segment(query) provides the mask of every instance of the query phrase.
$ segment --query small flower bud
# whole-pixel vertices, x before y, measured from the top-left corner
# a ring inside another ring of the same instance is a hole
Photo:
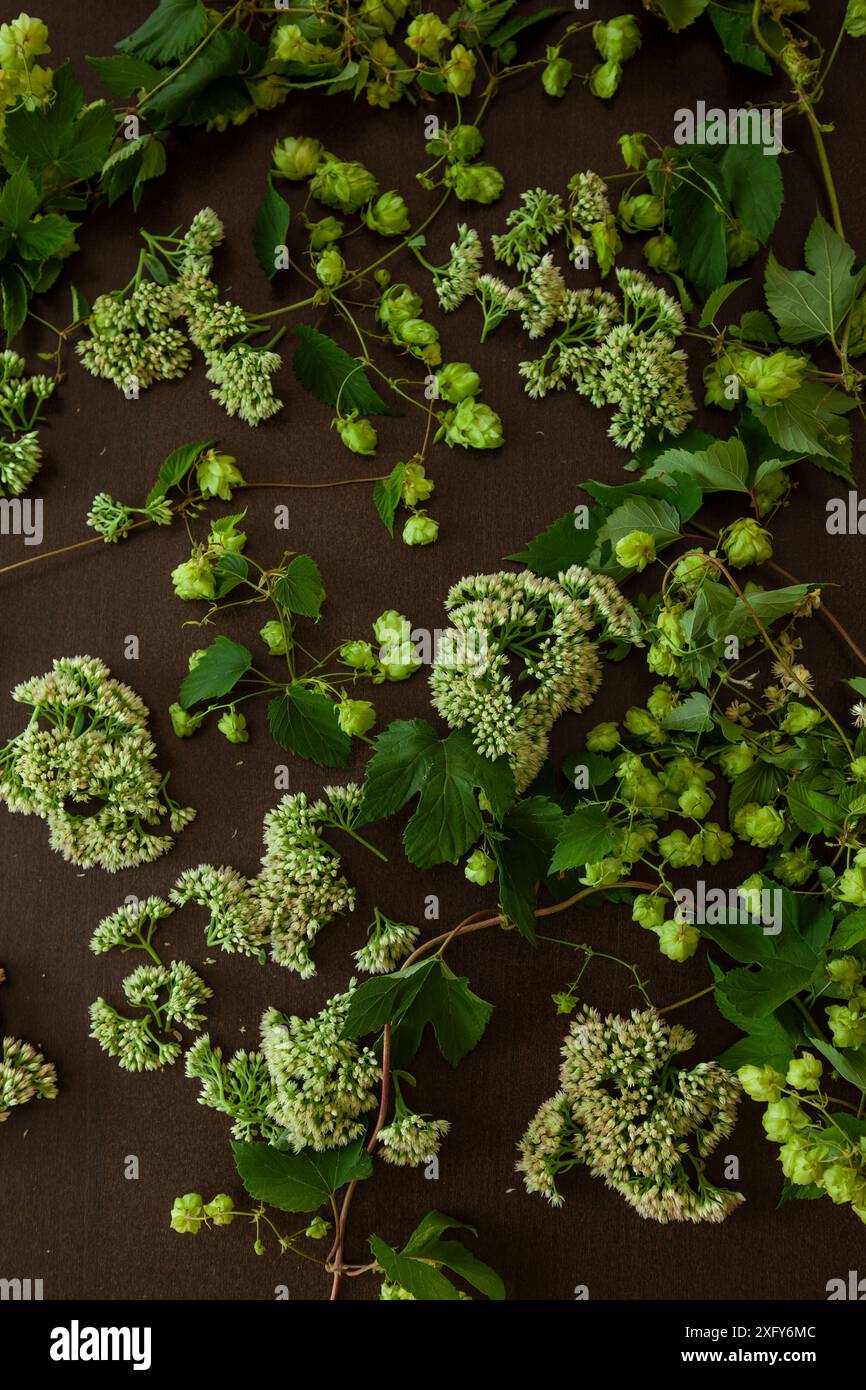
[[[409,517],[404,525],[402,536],[404,543],[410,546],[425,546],[435,542],[439,532],[439,522],[428,516],[426,512],[420,511]]]
[[[374,667],[376,659],[371,644],[365,641],[356,640],[348,642],[340,648],[339,657],[343,663],[355,669],[362,670],[370,670]]]
[[[349,450],[360,455],[370,456],[375,453],[377,445],[377,432],[369,420],[364,417],[356,418],[354,411],[351,416],[339,417],[332,423],[336,428],[342,442]]]
[[[396,236],[409,230],[410,225],[408,208],[402,196],[397,191],[389,191],[380,195],[366,210],[365,219],[367,226],[373,231],[385,236]]]
[[[244,485],[244,479],[233,457],[210,449],[204,455],[196,466],[196,479],[199,490],[206,497],[217,497],[225,501],[231,500],[233,487]]]
[[[180,738],[184,738],[192,736],[200,726],[202,719],[202,715],[193,715],[186,711],[177,702],[169,706],[169,713],[175,735]]]
[[[470,881],[480,886],[485,886],[494,880],[496,876],[496,865],[494,860],[481,849],[476,849],[466,862],[464,870],[465,877]]]
[[[364,700],[356,700],[343,697],[337,707],[337,717],[340,729],[345,733],[351,735],[365,735],[376,722],[376,712],[372,703]]]
[[[282,623],[276,619],[271,619],[260,630],[260,636],[267,647],[270,655],[277,656],[285,654],[287,650],[286,639],[286,634]]]
[[[188,561],[177,566],[171,573],[171,579],[175,592],[179,598],[186,600],[214,599],[216,590],[214,571],[208,559],[202,553],[193,555]]]
[[[626,568],[642,572],[656,557],[655,538],[650,534],[636,529],[620,539],[615,546],[615,552],[618,562]]]
[[[736,521],[724,531],[722,539],[722,547],[729,563],[736,568],[762,564],[772,557],[773,551],[771,534],[752,518],[746,517]]]
[[[218,729],[230,743],[239,744],[247,742],[249,738],[245,717],[232,706],[229,710],[225,711],[217,722]]]
[[[297,182],[312,177],[324,154],[324,148],[318,140],[306,137],[288,137],[274,145],[273,158],[275,168],[285,177]]]

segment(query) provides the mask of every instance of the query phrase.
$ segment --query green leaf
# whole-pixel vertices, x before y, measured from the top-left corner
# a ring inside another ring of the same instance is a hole
[[[866,908],[859,908],[845,917],[835,930],[829,944],[832,950],[842,953],[846,952],[866,939]]]
[[[22,256],[26,259],[42,261],[54,255],[70,238],[78,226],[63,215],[49,214],[24,225],[17,235],[17,242]]]
[[[90,316],[91,308],[88,301],[84,295],[79,291],[75,285],[71,285],[70,290],[72,305],[72,313],[73,321],[77,323],[86,319]]]
[[[13,269],[5,269],[0,280],[0,290],[2,297],[3,326],[10,343],[18,332],[26,319],[29,294],[28,286],[20,274]]]
[[[657,0],[657,6],[666,20],[670,29],[676,33],[692,24],[704,11],[707,7],[709,0]]]
[[[269,724],[273,738],[279,745],[304,758],[310,759],[319,765],[346,767],[351,749],[351,736],[343,732],[339,725],[336,705],[329,697],[296,685],[290,685],[283,695],[270,701],[268,708]]]
[[[784,774],[778,769],[761,761],[757,761],[736,777],[731,784],[728,803],[728,815],[730,819],[744,805],[754,802],[762,805],[771,803],[785,781]]]
[[[223,80],[237,75],[248,60],[250,41],[241,29],[223,29],[213,32],[206,46],[163,87],[142,103],[142,110],[150,122],[164,124],[193,124],[215,118],[227,108],[232,109],[233,88]],[[212,94],[216,100],[209,100]]]
[[[30,176],[25,162],[6,181],[0,190],[0,223],[14,233],[19,233],[30,220],[39,205],[40,195]]]
[[[500,25],[484,39],[485,45],[492,48],[498,48],[509,42],[530,27],[537,25],[550,18],[562,14],[562,9],[557,6],[545,8],[532,14],[513,17]]]
[[[352,1038],[378,1033],[386,1024],[407,1029],[418,1045],[428,1024],[432,1027],[440,1050],[447,1061],[455,1068],[462,1058],[477,1045],[486,1028],[492,1013],[492,1006],[471,992],[466,977],[457,977],[442,959],[432,958],[400,971],[367,980],[353,992],[349,1010],[343,1029],[343,1037]]]
[[[795,344],[828,337],[838,345],[842,324],[862,284],[862,276],[853,275],[855,252],[818,213],[806,240],[805,257],[808,270],[787,271],[771,254],[768,263],[765,281],[765,289],[768,306],[776,321],[784,341]]]
[[[752,310],[743,314],[737,326],[738,335],[746,341],[766,345],[773,345],[779,342],[778,335],[769,316],[761,311]]]
[[[609,819],[605,803],[587,803],[580,806],[562,822],[550,871],[557,872],[597,862],[613,851],[622,841],[622,829]]]
[[[157,64],[168,63],[186,57],[206,35],[208,20],[207,11],[201,0],[160,0],[158,5],[139,28],[115,45],[119,50]]]
[[[705,693],[694,691],[678,704],[663,721],[663,728],[671,730],[694,733],[710,731],[715,725],[711,715],[711,702]]]
[[[283,575],[274,584],[274,595],[280,605],[290,612],[309,618],[318,619],[322,604],[326,596],[319,567],[311,557],[301,553],[292,559]]]
[[[157,136],[153,135],[146,138],[133,185],[132,201],[134,209],[138,208],[143,190],[143,185],[148,181],[160,176],[165,172],[167,165],[167,159],[165,146]]]
[[[705,302],[699,322],[699,327],[704,328],[713,323],[720,309],[731,296],[742,286],[749,283],[749,279],[740,279],[724,283],[715,290]]]
[[[233,1142],[232,1147],[236,1168],[247,1192],[251,1197],[283,1211],[296,1212],[312,1212],[317,1210],[337,1191],[349,1183],[366,1179],[372,1172],[372,1160],[365,1150],[363,1138],[350,1145],[321,1152],[308,1147],[297,1153],[287,1153],[263,1143]]]
[[[243,555],[234,553],[228,553],[221,556],[214,567],[217,580],[216,599],[221,600],[247,579],[249,571],[249,564]]]
[[[570,512],[553,523],[529,543],[524,552],[506,558],[523,564],[539,576],[554,578],[573,564],[585,564],[596,545],[603,515],[599,509],[591,509],[587,517],[588,526],[577,526],[578,512]],[[587,515],[581,511],[580,517]]]
[[[757,619],[765,629],[779,618],[790,613],[815,586],[804,584],[799,584],[782,587],[778,589],[751,593],[745,599],[737,598],[732,608],[711,621],[709,631],[715,637],[733,636],[743,639],[754,637],[759,631]]]
[[[96,70],[100,82],[109,89],[112,95],[122,100],[127,99],[139,91],[149,91],[161,80],[164,74],[159,69],[143,59],[130,54],[118,54],[108,57],[87,57],[86,61]]]
[[[683,177],[676,184],[670,198],[669,210],[671,230],[686,276],[705,300],[724,281],[728,263],[725,239],[725,218],[716,208],[707,193],[704,180],[690,175],[687,183]]]
[[[274,187],[272,178],[269,174],[265,194],[257,212],[253,229],[253,244],[257,258],[268,279],[273,279],[277,271],[277,251],[286,245],[291,213],[290,206]]]
[[[786,450],[810,456],[814,463],[853,484],[854,480],[850,468],[852,445],[850,427],[844,416],[856,407],[856,401],[837,388],[829,388],[820,382],[806,381],[794,392],[775,406],[752,404],[752,412],[762,423],[773,440]]]
[[[373,501],[379,516],[391,536],[394,534],[394,525],[396,513],[402,499],[402,491],[406,467],[404,463],[397,463],[387,478],[377,481],[373,489]]]
[[[564,815],[560,807],[545,797],[531,797],[519,800],[505,818],[502,827],[502,838],[492,841],[498,869],[499,904],[504,917],[516,926],[521,935],[531,941],[535,941],[536,931],[534,910],[537,896],[536,884],[545,878],[553,854]]]
[[[67,129],[58,152],[58,161],[64,180],[72,181],[91,177],[101,170],[115,135],[115,123],[112,109],[106,102],[99,102],[85,109],[77,120]]]
[[[679,448],[673,448],[660,455],[646,471],[644,477],[656,476],[677,471],[684,472],[699,484],[703,492],[731,491],[747,493],[748,458],[744,446],[735,435],[727,440],[717,440],[705,450],[689,452]]]
[[[809,1041],[831,1064],[836,1071],[847,1081],[861,1091],[866,1090],[866,1046],[840,1051],[821,1039],[810,1036]]]
[[[827,838],[838,836],[842,832],[845,816],[838,799],[804,785],[801,779],[794,779],[789,783],[786,795],[788,808],[796,824],[809,835],[819,834]]]
[[[196,666],[186,676],[180,688],[179,701],[184,709],[189,709],[192,705],[201,701],[216,698],[229,693],[252,665],[252,654],[247,648],[222,635],[208,647]]]
[[[400,1255],[378,1236],[373,1235],[368,1238],[371,1251],[387,1279],[405,1289],[418,1301],[454,1301],[460,1298],[458,1288],[434,1266],[417,1258]]]
[[[759,968],[732,970],[722,978],[717,973],[717,1001],[725,1017],[751,1031],[756,1019],[765,1019],[811,982],[822,957],[822,952],[833,925],[832,915],[826,905],[779,888],[772,880],[764,878],[762,883],[781,894],[781,930],[767,934],[761,924],[752,922],[743,911],[742,920],[720,923],[703,922],[701,927],[702,934],[717,942],[730,956]]]
[[[783,185],[778,156],[766,152],[768,147],[760,143],[731,143],[724,149],[719,162],[725,188],[737,218],[763,245],[770,236],[778,220],[783,205]]]
[[[213,444],[213,439],[179,446],[167,457],[161,467],[155,482],[147,496],[146,505],[153,503],[157,498],[165,496],[171,488],[179,485],[191,470],[201,453]]]
[[[293,359],[294,372],[300,384],[323,403],[339,409],[343,415],[355,410],[362,415],[391,415],[395,413],[381,398],[371,384],[361,364],[328,336],[309,326],[300,326],[297,331],[300,342]]]
[[[720,1055],[719,1063],[733,1072],[745,1065],[771,1066],[784,1074],[798,1045],[797,1039],[792,1037],[777,1014],[770,1014],[764,1018],[748,1020],[748,1032]]]
[[[397,721],[378,737],[366,772],[361,824],[396,814],[414,794],[419,797],[416,809],[406,826],[403,839],[407,856],[417,867],[429,867],[442,862],[456,862],[480,837],[483,827],[475,791],[483,791],[497,819],[501,820],[514,798],[513,777],[504,758],[494,762],[481,756],[464,733],[453,733],[440,742],[425,721]]]
[[[722,4],[710,3],[708,16],[721,41],[726,54],[735,62],[765,74],[770,74],[772,69],[769,59],[754,39],[752,27],[752,2],[748,0],[746,6],[736,9],[728,3]]]
[[[600,535],[615,547],[619,540],[636,530],[648,533],[654,537],[658,549],[675,541],[680,537],[681,524],[678,510],[668,502],[650,497],[633,497],[611,512]]]

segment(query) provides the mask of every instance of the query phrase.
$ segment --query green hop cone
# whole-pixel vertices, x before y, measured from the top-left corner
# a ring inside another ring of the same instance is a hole
[[[420,57],[436,62],[440,56],[440,45],[451,38],[451,29],[435,13],[422,13],[413,18],[407,28],[405,40],[407,46]]]
[[[234,1206],[232,1198],[228,1194],[222,1193],[216,1195],[209,1203],[204,1206],[204,1212],[214,1226],[222,1227],[230,1225],[235,1218],[233,1210]]]
[[[611,751],[619,745],[619,737],[618,724],[611,722],[603,722],[593,727],[586,735],[586,749],[592,752],[605,753]]]
[[[606,275],[613,267],[616,256],[622,248],[622,244],[615,216],[611,212],[590,227],[590,238],[593,250],[602,276]]]
[[[207,544],[208,551],[220,556],[228,554],[238,554],[242,552],[245,546],[247,538],[246,533],[237,529],[236,523],[241,520],[245,513],[221,518],[212,521]]]
[[[663,216],[663,205],[661,199],[650,194],[642,194],[632,197],[622,197],[618,206],[618,217],[625,230],[631,233],[651,230],[661,224]]]
[[[229,743],[238,744],[246,743],[249,738],[245,716],[232,707],[223,713],[217,723],[217,727]]]
[[[393,609],[384,611],[373,623],[373,630],[378,643],[409,641],[411,637],[411,621],[406,617]]]
[[[628,170],[637,170],[644,164],[648,157],[648,152],[646,144],[647,136],[643,133],[624,134],[618,138],[618,143],[625,166]]]
[[[827,975],[835,988],[843,997],[850,998],[859,987],[863,979],[864,967],[857,957],[846,955],[828,961],[826,967]]]
[[[426,501],[433,493],[435,486],[434,481],[426,475],[424,464],[411,462],[405,465],[401,490],[401,501],[405,506],[414,507],[420,502]]]
[[[459,42],[452,49],[448,59],[440,68],[448,91],[453,95],[462,98],[469,96],[472,90],[476,71],[476,55]]]
[[[590,91],[598,98],[607,100],[613,97],[619,87],[622,76],[622,68],[620,64],[614,61],[608,61],[596,66],[591,72],[589,82]]]
[[[662,856],[673,868],[698,867],[701,858],[699,849],[685,831],[679,828],[672,831],[658,841],[658,849]]]
[[[852,761],[849,768],[850,776],[856,781],[866,780],[866,756],[861,755]]]
[[[310,249],[313,252],[321,251],[340,239],[343,235],[344,229],[343,223],[331,215],[313,223],[307,223]]]
[[[721,827],[718,823],[706,822],[701,831],[701,842],[703,857],[706,862],[714,866],[733,857],[733,850],[734,838],[732,834]]]
[[[694,593],[704,580],[716,573],[716,568],[708,558],[705,551],[699,548],[695,548],[682,555],[674,566],[673,575],[677,582],[690,593]]]
[[[723,773],[728,780],[732,780],[750,768],[754,762],[754,753],[744,741],[724,748],[719,754],[718,760]]]
[[[831,1030],[832,1039],[835,1046],[841,1048],[855,1048],[866,1044],[866,1013],[862,1012],[858,1006],[842,1005],[832,1005],[826,1009],[827,1020]]]
[[[369,229],[387,237],[397,236],[409,230],[410,224],[408,208],[403,198],[398,192],[391,190],[380,195],[366,210],[365,221]]]
[[[359,162],[350,161],[346,162],[328,158],[318,165],[310,185],[311,194],[321,203],[345,214],[358,212],[362,206],[378,195],[378,184],[373,175]]]
[[[768,474],[757,483],[754,488],[754,496],[761,519],[771,514],[780,506],[786,504],[786,500],[792,487],[791,479],[785,470],[779,469]]]
[[[627,731],[637,737],[651,740],[653,742],[659,742],[664,740],[664,735],[657,720],[645,709],[641,707],[631,707],[626,712],[623,722]]]
[[[592,37],[597,51],[605,62],[623,63],[630,60],[641,48],[641,34],[636,20],[630,13],[611,19],[608,23],[598,22],[593,26]]]
[[[788,1084],[798,1090],[810,1090],[815,1091],[819,1089],[823,1068],[819,1059],[809,1052],[805,1052],[799,1057],[792,1059],[787,1070],[787,1080]]]
[[[542,85],[546,94],[555,98],[563,97],[572,79],[573,73],[573,65],[569,60],[561,56],[558,46],[546,50],[546,64],[542,72],[541,79]]]
[[[466,398],[444,415],[437,439],[443,437],[448,446],[478,449],[491,449],[500,447],[503,441],[502,424],[499,416],[487,405],[472,398]]]
[[[477,396],[481,386],[480,377],[470,364],[462,362],[454,362],[441,365],[436,374],[436,379],[439,397],[448,403],[457,404],[466,398]]]
[[[814,858],[805,846],[798,849],[783,851],[776,862],[774,869],[775,876],[786,886],[792,888],[802,887],[809,879],[818,867]]]
[[[225,501],[231,500],[233,487],[244,485],[244,477],[238,468],[234,457],[210,449],[203,456],[196,466],[196,481],[199,489],[205,497],[217,497]]]
[[[260,630],[260,636],[267,647],[270,655],[277,656],[285,654],[287,650],[286,639],[286,633],[283,625],[278,619],[271,619]]]
[[[824,1169],[818,1152],[810,1145],[802,1141],[799,1135],[795,1135],[779,1149],[778,1155],[784,1176],[796,1185],[805,1186],[818,1183]]]
[[[711,809],[714,798],[706,789],[700,786],[689,786],[681,793],[678,799],[678,806],[683,816],[698,820],[703,820]]]
[[[835,1163],[823,1169],[819,1182],[834,1204],[862,1203],[866,1197],[866,1180],[858,1170],[847,1164]]]
[[[214,600],[216,591],[216,584],[214,571],[209,561],[204,554],[199,553],[193,555],[189,560],[177,566],[170,574],[175,593],[180,598],[186,600]]]
[[[354,412],[350,415],[345,417],[338,417],[333,423],[344,446],[354,453],[365,456],[369,456],[375,453],[377,445],[377,432],[369,420],[363,417],[358,418]]]
[[[736,891],[743,904],[744,910],[750,914],[753,918],[760,919],[762,900],[763,881],[760,874],[751,875],[738,886]]]
[[[438,331],[434,325],[421,318],[410,318],[402,321],[397,328],[396,335],[398,340],[412,347],[425,347],[438,341]]]
[[[472,164],[453,164],[447,169],[444,179],[446,186],[450,187],[459,201],[472,201],[484,205],[494,203],[501,195],[504,188],[504,177],[496,167],[482,162]]]
[[[635,530],[620,539],[615,546],[615,552],[617,561],[626,568],[641,572],[656,559],[655,537],[644,531]]]
[[[402,537],[404,543],[409,546],[425,546],[435,542],[439,532],[439,522],[428,516],[426,512],[420,510],[408,518],[403,528]]]
[[[356,700],[343,697],[337,707],[337,717],[340,728],[344,733],[356,736],[365,734],[372,728],[376,721],[376,712],[372,703],[364,700]]]
[[[700,931],[693,924],[671,920],[656,930],[660,952],[669,959],[681,964],[695,954],[700,940]]]
[[[304,1234],[310,1239],[319,1240],[324,1238],[331,1231],[331,1223],[320,1216],[316,1216],[305,1230]]]
[[[796,391],[802,384],[803,376],[809,360],[797,354],[782,349],[766,357],[758,353],[739,360],[738,374],[750,403],[771,406],[778,404]]]
[[[771,1066],[744,1065],[738,1069],[737,1074],[744,1091],[750,1098],[758,1102],[771,1103],[779,1102],[781,1095],[781,1088],[785,1083],[785,1077]]]
[[[195,669],[207,655],[207,649],[196,649],[188,656],[188,670],[191,671]]]
[[[808,732],[817,726],[823,719],[822,711],[793,700],[786,708],[785,716],[780,725],[781,729],[789,733],[796,735]]]
[[[852,37],[866,37],[866,0],[849,0],[844,19],[844,27],[847,34]]]
[[[737,568],[763,564],[772,557],[773,551],[771,534],[752,518],[740,518],[726,529],[722,538],[722,547],[730,565]]]
[[[666,908],[666,900],[659,894],[641,894],[636,897],[632,907],[631,919],[645,929],[654,930],[664,925]]]
[[[204,1206],[202,1197],[194,1192],[176,1198],[173,1204],[171,1214],[171,1228],[179,1233],[198,1234],[204,1219]]]
[[[784,832],[784,817],[773,807],[752,802],[744,805],[735,812],[732,822],[733,828],[739,838],[760,848],[768,848],[778,842]]]
[[[177,702],[169,706],[169,714],[175,735],[180,738],[191,737],[201,725],[202,715],[193,715],[186,711]]]
[[[378,671],[374,679],[377,684],[382,681],[397,682],[405,680],[420,668],[421,662],[417,655],[411,638],[412,628],[408,619],[394,610],[386,610],[373,625],[375,637],[380,644],[378,656]]]
[[[855,863],[849,866],[839,877],[833,886],[834,895],[842,902],[846,902],[858,907],[866,906],[866,867]]]
[[[346,263],[340,252],[334,247],[329,247],[318,258],[315,264],[316,275],[321,284],[327,288],[334,289],[338,287],[344,278],[346,270]]]
[[[476,158],[484,147],[484,137],[475,125],[459,124],[450,128],[443,126],[439,131],[425,146],[426,153],[435,156],[445,155],[450,162],[468,162]]]
[[[785,1097],[769,1104],[762,1119],[762,1124],[767,1136],[772,1142],[783,1143],[792,1138],[796,1131],[809,1125],[809,1118],[794,1098]]]
[[[376,663],[376,659],[371,644],[365,641],[355,640],[344,644],[340,649],[339,655],[340,661],[356,670],[372,670]]]
[[[725,245],[729,268],[737,268],[743,265],[753,257],[760,249],[760,243],[747,228],[735,220],[733,225],[728,225],[725,230]]]
[[[476,849],[466,862],[464,870],[465,877],[471,882],[483,887],[492,882],[496,876],[496,868],[495,861],[481,849]]]
[[[316,170],[324,154],[324,148],[319,141],[308,137],[289,137],[276,143],[273,149],[273,160],[276,170],[285,177],[294,181],[300,181],[310,178]]]
[[[674,710],[680,702],[680,696],[671,686],[664,683],[655,686],[647,700],[647,707],[650,713],[655,719],[662,721],[672,714]]]
[[[675,241],[668,233],[661,233],[645,241],[643,249],[644,256],[650,268],[658,273],[675,273],[681,271],[681,264]]]

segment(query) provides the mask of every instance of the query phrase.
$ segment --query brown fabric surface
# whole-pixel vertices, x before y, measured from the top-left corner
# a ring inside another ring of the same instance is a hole
[[[180,1065],[156,1075],[128,1076],[88,1038],[87,1006],[100,993],[113,1000],[136,958],[89,953],[91,930],[129,894],[166,893],[182,869],[203,861],[257,871],[263,814],[276,803],[274,766],[287,760],[268,735],[263,708],[253,712],[249,745],[232,747],[212,728],[185,742],[174,738],[166,711],[201,635],[172,591],[168,572],[187,554],[187,538],[180,527],[54,559],[1,578],[0,742],[22,728],[22,712],[4,693],[63,654],[99,655],[148,702],[161,766],[172,771],[173,794],[199,812],[165,859],[119,876],[75,869],[50,852],[43,822],[0,812],[3,876],[0,1013],[3,1031],[38,1043],[59,1068],[60,1098],[19,1108],[0,1130],[0,1275],[43,1278],[46,1298],[267,1298],[284,1282],[294,1298],[322,1298],[328,1281],[302,1260],[255,1259],[241,1225],[182,1240],[168,1228],[170,1202],[185,1190],[237,1192],[226,1118],[199,1106]],[[478,1252],[504,1274],[512,1299],[570,1299],[579,1283],[598,1298],[823,1298],[827,1280],[859,1265],[864,1232],[852,1215],[823,1201],[776,1207],[781,1174],[760,1129],[760,1108],[747,1101],[722,1154],[738,1154],[746,1205],[721,1227],[663,1227],[644,1221],[581,1169],[563,1182],[567,1205],[558,1213],[525,1192],[514,1170],[515,1145],[535,1108],[555,1087],[564,1019],[556,1017],[549,996],[576,975],[580,957],[559,945],[531,949],[512,935],[483,932],[456,945],[449,959],[496,1008],[486,1038],[454,1073],[427,1042],[415,1065],[419,1107],[453,1122],[437,1181],[383,1166],[356,1194],[346,1255],[364,1259],[369,1232],[401,1244],[425,1211],[435,1207],[479,1226]],[[477,316],[470,308],[440,323],[446,360],[467,358],[481,371],[485,398],[503,415],[508,443],[497,454],[431,453],[440,542],[419,552],[387,539],[366,487],[246,495],[249,550],[268,563],[284,545],[313,554],[323,570],[329,600],[315,645],[366,636],[379,611],[397,606],[419,626],[441,626],[445,591],[462,574],[489,570],[575,503],[580,480],[620,481],[626,456],[606,439],[607,416],[569,393],[535,405],[524,396],[515,370],[522,345],[506,326],[479,349]],[[327,426],[330,414],[292,381],[288,338],[279,384],[287,407],[255,433],[210,402],[200,363],[183,382],[157,384],[134,403],[85,373],[73,358],[44,433],[48,459],[35,490],[45,499],[45,550],[80,540],[88,504],[99,489],[137,503],[166,454],[181,442],[216,437],[252,480],[321,481],[384,471],[421,444],[416,418],[383,422],[375,467],[348,454]],[[167,232],[208,203],[223,217],[229,237],[217,261],[219,283],[244,306],[261,309],[302,296],[287,277],[269,290],[251,252],[250,231],[275,137],[311,133],[344,156],[365,159],[383,184],[409,191],[414,218],[432,204],[413,179],[423,160],[423,113],[296,97],[284,108],[222,135],[187,135],[173,142],[167,176],[150,189],[137,216],[126,203],[93,216],[46,316],[67,322],[69,278],[90,298],[129,279],[137,254],[136,227]],[[636,128],[670,139],[674,110],[703,99],[726,108],[763,89],[761,79],[730,65],[702,25],[673,42],[654,30],[611,105],[596,103],[576,84],[560,105],[543,98],[535,77],[517,79],[496,104],[485,129],[488,156],[507,174],[507,198],[493,210],[448,208],[431,234],[431,260],[443,259],[458,219],[495,230],[521,189],[538,184],[560,189],[575,169],[618,170],[617,135]],[[198,909],[188,908],[165,924],[159,943],[200,969],[216,993],[208,1008],[208,1030],[226,1051],[255,1044],[264,1006],[308,1014],[345,983],[375,903],[399,920],[420,921],[426,894],[439,894],[443,929],[491,897],[465,882],[460,867],[421,872],[406,865],[394,824],[371,832],[391,858],[386,866],[352,846],[344,857],[360,903],[351,924],[330,926],[319,939],[315,980],[207,950]],[[832,607],[862,640],[862,539],[826,537],[822,508],[843,485],[802,465],[793,505],[776,526],[779,561],[802,577],[837,581]],[[655,1001],[667,1004],[708,983],[705,955],[679,968],[665,961],[621,909],[608,905],[562,915],[552,932],[639,961]],[[838,61],[822,116],[838,125],[828,140],[850,240],[862,234],[866,201],[862,175],[862,50],[851,44]],[[105,54],[149,12],[147,0],[77,4],[41,0],[56,62],[70,54],[85,77],[84,54]],[[773,243],[782,263],[795,264],[822,192],[805,126],[786,124],[785,210]],[[564,754],[599,718],[617,718],[642,689],[638,662],[611,670],[588,716],[562,722],[555,745]],[[628,1010],[637,1000],[625,972],[596,962],[586,976],[586,998],[603,1010]],[[854,662],[816,621],[806,660],[834,693]],[[429,713],[425,678],[375,691],[380,722]],[[734,1034],[703,999],[676,1016],[699,1033],[693,1060],[715,1055]],[[316,791],[330,775],[294,759],[290,790]],[[254,644],[259,615],[246,612],[213,628]],[[0,565],[33,554],[16,537],[0,539]],[[845,5],[825,0],[816,24],[830,35]],[[352,1280],[342,1297],[374,1297],[376,1281]],[[593,19],[621,12],[622,0],[592,0]],[[292,509],[289,535],[273,529],[273,506]],[[124,638],[140,637],[140,660],[124,660]],[[124,1179],[125,1156],[139,1156],[140,1179]],[[434,306],[431,284],[408,267],[408,274]]]

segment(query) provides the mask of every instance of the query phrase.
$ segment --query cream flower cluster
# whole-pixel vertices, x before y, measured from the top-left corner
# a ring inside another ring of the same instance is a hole
[[[42,461],[42,453],[37,431],[32,427],[41,421],[43,403],[54,393],[55,382],[43,374],[30,375],[26,373],[24,359],[12,349],[0,350],[0,423],[9,434],[0,437],[0,496],[7,492],[14,496],[22,494],[39,471]]]
[[[54,1066],[44,1058],[41,1052],[25,1041],[6,1036],[0,1045],[0,1123],[8,1120],[12,1107],[24,1104],[35,1098],[44,1099],[54,1099],[58,1093],[57,1076]],[[0,984],[5,980],[5,971],[0,967]]]
[[[192,362],[190,343],[203,352],[207,366],[206,378],[215,385],[210,394],[230,414],[253,426],[277,413],[283,405],[274,392],[271,379],[282,363],[278,354],[242,340],[254,327],[244,309],[220,297],[218,286],[210,279],[214,251],[224,238],[223,224],[211,208],[199,210],[183,239],[161,239],[178,279],[163,286],[142,280],[128,293],[124,290],[100,296],[94,303],[89,323],[90,336],[75,347],[90,374],[109,380],[124,392],[144,390],[155,381],[183,376]],[[186,331],[176,326],[178,320],[185,321]]]
[[[468,728],[482,756],[508,758],[518,791],[524,790],[539,772],[547,753],[549,732],[556,719],[567,710],[578,712],[590,704],[602,677],[597,649],[589,634],[600,621],[611,635],[627,636],[633,631],[632,613],[612,581],[575,566],[559,575],[558,581],[537,576],[528,571],[495,573],[464,578],[447,595],[446,606],[452,625],[441,637],[430,678],[433,705],[453,729]],[[514,676],[514,661],[519,662],[521,681]]]
[[[581,1163],[623,1197],[643,1217],[664,1223],[672,1221],[720,1222],[744,1200],[741,1193],[717,1187],[705,1175],[703,1161],[733,1129],[741,1087],[736,1078],[715,1061],[701,1063],[689,1070],[675,1064],[675,1058],[694,1046],[694,1034],[679,1026],[670,1027],[654,1010],[633,1011],[630,1017],[601,1016],[588,1007],[575,1018],[562,1050],[561,1089],[541,1106],[522,1139],[519,1168],[528,1191],[542,1193],[555,1207],[563,1202],[556,1185],[557,1175]]]
[[[12,812],[43,817],[49,827],[51,847],[82,868],[98,865],[111,872],[153,861],[172,847],[172,836],[148,831],[167,815],[172,831],[179,831],[193,819],[196,812],[173,803],[166,791],[166,781],[155,765],[155,748],[148,731],[148,710],[134,690],[112,678],[108,668],[98,659],[82,656],[55,660],[52,671],[21,684],[12,691],[13,699],[34,709],[28,727],[0,750],[0,798]]]
[[[101,996],[90,1007],[91,1035],[108,1055],[117,1059],[121,1068],[131,1071],[152,1071],[174,1063],[183,1051],[176,1031],[179,1025],[195,1031],[205,1019],[200,1006],[212,995],[212,991],[186,961],[173,961],[169,966],[150,964],[140,966],[123,981],[122,988],[129,1004],[146,1011],[140,1015],[128,1016],[120,1013]]]

